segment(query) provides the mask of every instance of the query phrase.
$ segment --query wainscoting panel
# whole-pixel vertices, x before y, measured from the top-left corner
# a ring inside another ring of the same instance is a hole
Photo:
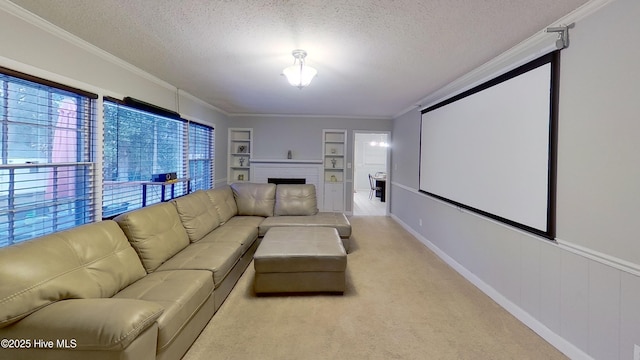
[[[411,188],[393,183],[391,187],[393,199],[391,216],[457,271],[534,331],[572,359],[594,359],[633,360],[634,345],[640,343],[640,277],[632,270],[608,262],[561,245],[460,210],[450,205],[428,197]],[[517,282],[513,278],[513,274],[517,274]]]
[[[589,305],[588,333],[589,353],[596,359],[619,359],[619,346],[618,342],[620,329],[619,327],[620,311],[620,296],[621,276],[620,272],[613,268],[590,260],[589,265],[589,293],[588,297]],[[598,309],[596,312],[590,309]]]
[[[517,286],[520,290],[520,307],[525,311],[534,317],[539,318],[541,313],[541,296],[541,243],[538,241],[522,241],[520,249],[521,273],[520,283],[528,286]]]
[[[640,277],[632,274],[621,272],[620,327],[620,359],[633,359],[633,350],[635,344],[640,345]]]
[[[589,284],[589,260],[573,253],[563,252],[561,259],[561,271],[559,275],[561,279],[561,335],[575,345],[582,349],[588,350],[588,340],[589,310],[588,306]]]
[[[562,251],[555,245],[547,242],[540,247],[540,291],[539,295],[540,301],[540,316],[536,317],[548,328],[556,334],[561,334],[561,275],[561,255]]]

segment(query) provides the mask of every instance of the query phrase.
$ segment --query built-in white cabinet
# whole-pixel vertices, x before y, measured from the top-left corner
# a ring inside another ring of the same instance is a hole
[[[333,212],[344,212],[344,185],[341,183],[325,183],[324,192],[324,211]]]
[[[246,182],[251,181],[250,161],[253,148],[253,128],[228,128],[228,158],[227,183],[241,182],[245,181]]]
[[[346,163],[347,135],[347,131],[343,129],[325,129],[323,132],[323,177],[324,181],[323,204],[323,211],[341,212],[345,211],[345,180],[346,176],[345,171]]]

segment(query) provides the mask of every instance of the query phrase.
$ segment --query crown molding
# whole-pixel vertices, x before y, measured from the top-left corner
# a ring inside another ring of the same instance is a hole
[[[201,105],[230,117],[229,113],[204,101],[185,91],[143,70],[80,38],[64,30],[42,18],[30,12],[7,0],[0,0],[0,9],[40,29],[74,45],[90,53],[140,77],[164,88],[176,93],[181,96]]]
[[[577,22],[588,17],[615,0],[592,0],[556,21],[515,46],[475,69],[432,93],[396,114],[393,118],[395,119],[415,109],[423,109],[460,93],[517,67],[542,55],[549,50],[549,44],[553,43],[558,35],[546,32],[547,27],[560,26]]]
[[[74,45],[111,63],[154,83],[170,90],[175,91],[176,87],[166,82],[121,59],[58,27],[44,19],[30,12],[7,0],[0,0],[0,9],[24,21]]]
[[[79,80],[55,73],[27,64],[0,55],[0,65],[11,69],[12,70],[20,72],[45,79],[94,93],[100,96],[104,93],[104,90],[98,87]]]
[[[220,113],[228,117],[231,117],[232,115],[224,110],[221,109],[215,106],[210,104],[199,98],[181,89],[177,89],[177,93],[179,97],[183,97],[192,101],[198,104]]]
[[[321,119],[341,119],[364,120],[391,120],[394,118],[390,116],[365,116],[343,115],[333,115],[329,114],[325,115],[319,114],[314,115],[306,114],[275,114],[263,113],[265,114],[257,113],[232,113],[228,115],[233,118],[234,117],[266,117],[289,118],[298,118]]]

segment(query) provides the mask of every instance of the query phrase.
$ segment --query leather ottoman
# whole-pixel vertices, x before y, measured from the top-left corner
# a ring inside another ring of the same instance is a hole
[[[256,293],[327,292],[334,292],[343,293],[345,289],[345,274],[347,263],[347,256],[341,240],[336,229],[327,227],[275,227],[268,230],[254,255],[255,280],[254,287]]]

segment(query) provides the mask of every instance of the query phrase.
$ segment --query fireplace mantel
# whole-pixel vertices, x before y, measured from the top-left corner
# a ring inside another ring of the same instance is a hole
[[[254,158],[249,161],[254,164],[322,164],[324,160],[320,159],[283,159],[257,159]]]
[[[323,169],[324,165],[323,160],[281,159],[251,159],[250,164],[253,182],[262,183],[267,183],[269,178],[304,178],[307,184],[311,184],[315,185],[319,208],[322,208],[324,189]]]

